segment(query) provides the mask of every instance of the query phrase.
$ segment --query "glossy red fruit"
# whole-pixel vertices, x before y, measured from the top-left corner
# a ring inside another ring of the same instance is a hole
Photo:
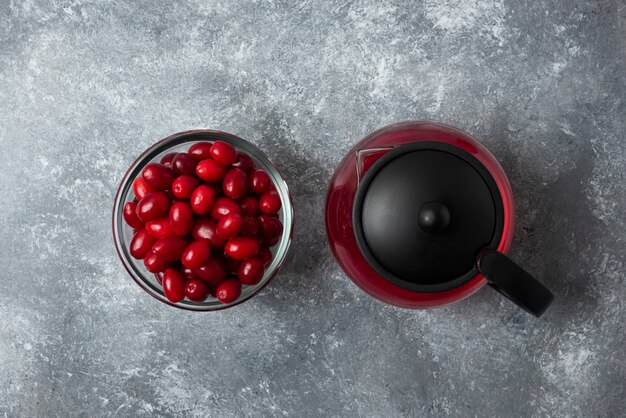
[[[166,269],[163,275],[162,283],[165,296],[170,301],[174,303],[182,301],[184,298],[186,293],[185,290],[185,281],[181,273],[173,269]]]
[[[157,272],[159,273],[154,273],[155,278],[157,279],[158,283],[162,285],[162,281],[164,272]]]
[[[208,240],[212,248],[218,249],[223,247],[225,240],[221,239],[217,234],[217,222],[212,219],[205,217],[196,218],[191,232],[194,239],[198,240],[203,239]]]
[[[263,277],[264,273],[264,263],[261,259],[257,258],[250,258],[242,261],[239,267],[238,273],[238,277],[241,283],[245,285],[255,285],[259,283]]]
[[[232,166],[242,169],[242,170],[247,173],[253,169],[254,169],[255,165],[251,157],[247,154],[242,152],[238,152],[237,155],[238,159],[236,163]]]
[[[194,222],[194,214],[189,204],[185,202],[176,202],[170,207],[169,214],[169,222],[174,233],[179,236],[183,236],[187,235],[191,232]]]
[[[279,219],[272,216],[266,215],[261,215],[258,219],[261,227],[261,231],[264,239],[270,240],[278,238],[282,235],[283,231],[283,224]]]
[[[222,261],[213,255],[202,267],[193,270],[194,275],[198,278],[212,285],[217,285],[227,279],[227,273],[224,265]]]
[[[133,202],[126,202],[123,208],[123,217],[126,223],[132,228],[143,228],[143,221],[137,216],[136,211],[137,203]]]
[[[158,163],[150,163],[144,168],[142,173],[142,177],[147,184],[151,187],[157,190],[165,190],[170,188],[173,181],[174,177],[171,170],[163,165]]]
[[[172,261],[179,260],[181,257],[187,246],[187,241],[181,237],[176,236],[172,237],[164,238],[158,240],[152,247],[152,252],[156,254],[159,257],[165,260]]]
[[[249,216],[254,217],[258,216],[259,212],[260,212],[259,208],[259,204],[258,200],[254,197],[250,196],[247,196],[240,200],[241,214],[245,216]]]
[[[274,214],[278,212],[281,207],[281,201],[280,197],[276,191],[271,191],[263,194],[259,199],[259,208],[261,212],[268,214]]]
[[[248,216],[243,217],[242,227],[239,233],[240,235],[245,236],[251,237],[257,235],[259,228],[260,223],[257,218]]]
[[[166,215],[169,209],[170,201],[163,192],[153,192],[143,197],[138,203],[136,210],[137,215],[142,221],[147,222],[160,218]]]
[[[211,217],[217,220],[222,219],[220,218],[227,214],[232,213],[240,214],[241,210],[240,206],[233,200],[229,198],[221,197],[216,200],[213,207],[211,211]]]
[[[161,164],[168,168],[171,168],[172,164],[172,161],[174,158],[178,153],[168,153],[163,156],[160,161]]]
[[[234,213],[228,213],[221,218],[218,222],[216,231],[218,236],[223,239],[229,239],[234,238],[238,235],[242,228],[243,224],[243,219],[241,215]]]
[[[219,182],[225,175],[228,168],[211,159],[207,159],[199,162],[196,167],[196,175],[202,180],[209,183],[214,182]]]
[[[186,247],[181,257],[181,261],[184,266],[191,269],[196,269],[201,267],[207,263],[209,259],[211,252],[211,248],[209,242],[206,240],[202,239],[193,242]]]
[[[171,262],[163,259],[151,251],[143,258],[144,264],[148,271],[155,273],[161,272],[165,270],[170,266]]]
[[[211,158],[210,150],[213,144],[212,142],[199,142],[194,144],[189,148],[188,153],[194,160],[199,161]]]
[[[180,153],[176,155],[172,161],[172,165],[171,170],[175,177],[176,176],[186,175],[191,176],[195,175],[195,171],[197,162],[187,153]]]
[[[272,182],[268,174],[264,170],[258,169],[252,172],[250,176],[249,181],[250,190],[257,194],[262,194],[270,190]]]
[[[227,255],[234,259],[239,260],[243,260],[255,256],[259,250],[259,246],[256,240],[250,237],[237,237],[226,242],[224,249]]]
[[[211,156],[215,161],[222,165],[227,166],[236,163],[238,159],[237,152],[233,146],[225,142],[221,141],[216,141],[213,145],[210,150]]]
[[[174,236],[175,234],[173,229],[168,218],[161,218],[146,223],[145,228],[148,233],[156,239],[160,239]]]
[[[149,234],[145,229],[141,229],[135,234],[132,239],[129,247],[131,256],[136,259],[141,259],[145,257],[152,248],[152,247],[157,240]]]
[[[259,252],[257,256],[257,257],[263,261],[265,267],[266,267],[271,263],[273,256],[270,249],[267,247],[262,247]]]
[[[228,279],[220,284],[217,288],[216,292],[216,296],[221,302],[225,303],[229,303],[233,302],[237,300],[241,293],[241,283],[236,279]]]
[[[233,199],[238,199],[242,197],[247,193],[248,189],[248,182],[246,173],[242,170],[238,168],[231,168],[226,174],[222,182],[222,188],[224,195]]]
[[[183,176],[178,177],[173,181],[171,190],[173,195],[177,198],[182,199],[189,199],[193,191],[200,183],[198,179],[192,176],[183,175]]]
[[[199,185],[192,193],[190,202],[191,204],[191,208],[193,212],[198,214],[203,215],[211,211],[214,205],[215,199],[215,190],[207,185]]]
[[[185,289],[185,293],[186,297],[192,301],[196,302],[200,302],[204,301],[208,297],[209,291],[208,286],[202,281],[198,279],[193,279],[186,283]]]
[[[133,191],[137,200],[140,200],[147,195],[151,193],[157,191],[151,187],[144,181],[142,177],[138,177],[133,183]]]

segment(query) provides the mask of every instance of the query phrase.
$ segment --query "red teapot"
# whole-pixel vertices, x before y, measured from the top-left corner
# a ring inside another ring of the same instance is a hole
[[[514,205],[511,187],[504,171],[493,155],[476,139],[454,127],[430,121],[401,122],[382,128],[363,139],[345,156],[333,175],[327,195],[325,217],[328,240],[333,253],[342,268],[356,285],[379,300],[405,308],[432,308],[462,300],[488,284],[534,316],[541,316],[553,300],[553,294],[542,284],[505,255],[511,246],[514,228]]]

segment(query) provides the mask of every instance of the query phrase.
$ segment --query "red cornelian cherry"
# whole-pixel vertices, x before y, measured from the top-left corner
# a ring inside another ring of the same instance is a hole
[[[228,279],[220,284],[217,288],[216,295],[219,300],[224,303],[231,303],[237,300],[241,293],[241,283],[236,279]]]
[[[165,238],[160,239],[154,244],[151,251],[161,258],[168,261],[172,261],[179,260],[183,254],[187,246],[187,242],[184,238],[176,236]]]
[[[194,144],[189,148],[188,153],[194,160],[199,161],[205,160],[211,158],[210,150],[213,144],[212,142],[199,142]]]
[[[170,237],[176,235],[172,227],[168,218],[161,218],[153,221],[150,221],[145,224],[145,228],[148,233],[156,239],[160,239]]]
[[[247,196],[240,200],[241,214],[245,216],[249,216],[254,217],[258,216],[260,211],[259,208],[259,204],[258,200],[254,197],[250,196]]]
[[[264,170],[258,169],[252,172],[250,176],[249,181],[250,190],[257,194],[262,194],[270,190],[270,187],[272,183],[270,177]]]
[[[241,169],[245,172],[247,173],[253,169],[255,165],[251,157],[248,155],[242,152],[238,152],[237,155],[238,159],[236,163],[233,164],[233,167],[236,167]]]
[[[209,183],[214,182],[218,182],[222,180],[225,175],[228,168],[211,159],[207,159],[199,162],[196,167],[196,175],[202,180]]]
[[[123,208],[123,217],[125,221],[130,227],[135,228],[143,228],[143,221],[137,216],[136,212],[137,202],[126,202]]]
[[[216,200],[214,205],[211,211],[211,217],[216,220],[219,220],[223,216],[229,213],[235,213],[240,214],[241,210],[240,206],[233,200],[229,198],[221,197]]]
[[[166,297],[169,301],[174,303],[182,301],[184,298],[186,293],[185,290],[185,280],[181,273],[173,269],[166,269],[163,274],[162,282],[164,293]]]
[[[191,199],[191,208],[194,213],[201,215],[203,215],[211,211],[214,205],[215,199],[215,190],[207,185],[200,185],[192,192]]]
[[[254,238],[248,237],[238,237],[230,240],[226,242],[224,249],[226,254],[230,257],[237,260],[243,260],[255,256],[259,250],[259,246],[257,242]]]
[[[237,168],[231,168],[226,174],[222,182],[222,188],[224,195],[233,199],[238,199],[244,196],[248,189],[248,185],[247,176],[245,172],[241,169]]]
[[[150,251],[143,259],[145,267],[152,273],[156,273],[161,272],[165,270],[170,266],[171,262],[167,260],[163,259],[154,253],[155,252]]]
[[[248,216],[244,216],[242,223],[242,227],[239,234],[243,236],[253,237],[258,234],[259,228],[259,222],[257,218]]]
[[[163,165],[158,163],[150,163],[144,168],[142,173],[142,177],[147,184],[151,187],[157,190],[164,190],[169,189],[174,179],[173,175],[171,170]]]
[[[278,238],[282,235],[283,229],[283,224],[279,219],[272,216],[266,215],[261,215],[258,219],[260,223],[261,227],[261,231],[264,239],[270,240]]]
[[[154,192],[145,196],[138,202],[136,210],[137,215],[143,222],[151,221],[162,217],[166,215],[169,209],[170,201],[163,192]]]
[[[259,201],[259,207],[261,212],[268,214],[273,214],[277,213],[280,209],[282,204],[280,197],[276,191],[265,192],[260,198]]]
[[[198,278],[206,282],[211,285],[217,285],[227,279],[227,272],[225,268],[224,263],[218,258],[212,255],[205,264],[199,268],[193,270],[194,275]]]
[[[192,279],[186,283],[185,289],[185,293],[186,297],[192,301],[196,302],[200,302],[205,301],[209,294],[209,290],[207,285],[202,281],[198,279]]]
[[[222,165],[227,166],[236,163],[238,159],[237,152],[233,146],[225,142],[221,141],[216,141],[213,145],[210,150],[211,156],[215,161]]]
[[[172,163],[171,169],[172,173],[176,176],[187,175],[191,176],[195,175],[195,171],[197,163],[189,154],[185,153],[179,153],[173,158]]]
[[[265,268],[267,266],[271,263],[273,256],[270,249],[267,247],[262,247],[259,252],[257,256],[260,260],[261,259],[264,263]]]
[[[257,258],[250,258],[241,262],[238,272],[238,277],[241,283],[245,285],[255,285],[259,283],[263,277],[264,273],[264,263],[261,259]]]
[[[179,236],[186,236],[190,233],[194,223],[194,215],[190,205],[186,202],[176,202],[170,207],[169,214],[169,222],[174,233]]]
[[[167,268],[169,269],[173,269],[181,273],[182,275],[182,271],[183,267],[177,263],[175,262],[174,262],[169,264]],[[154,275],[159,283],[159,284],[163,285],[162,281],[163,281],[164,274],[165,270],[155,273],[154,274]]]
[[[212,248],[219,249],[223,248],[225,240],[221,238],[217,235],[217,222],[214,220],[207,217],[201,217],[195,219],[192,229],[191,233],[194,239],[198,240],[203,239],[208,240]]]
[[[236,237],[240,232],[242,228],[243,224],[243,219],[240,214],[233,213],[229,213],[225,215],[218,221],[216,231],[219,238],[226,239],[231,239]]]
[[[198,179],[193,176],[182,175],[176,178],[173,182],[171,191],[174,196],[179,199],[189,199],[193,191],[199,184]]]
[[[133,191],[137,200],[140,200],[147,195],[151,193],[157,191],[146,183],[142,177],[138,177],[133,183]]]
[[[149,234],[145,229],[140,229],[133,237],[130,244],[130,253],[133,258],[137,259],[141,259],[145,257],[150,251],[152,247],[157,240]]]
[[[201,267],[205,265],[208,261],[211,254],[211,248],[209,242],[203,239],[201,240],[195,241],[188,245],[185,249],[181,257],[181,261],[184,266],[191,269],[196,269]]]
[[[166,167],[170,169],[172,165],[172,161],[174,158],[178,153],[167,153],[169,154],[166,154],[160,159],[160,163]]]

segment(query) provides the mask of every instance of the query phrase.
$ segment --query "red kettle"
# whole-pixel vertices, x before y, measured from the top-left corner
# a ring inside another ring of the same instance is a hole
[[[541,316],[553,300],[553,294],[543,285],[506,256],[512,242],[514,227],[514,205],[511,187],[503,170],[493,155],[477,140],[454,127],[430,121],[401,122],[382,128],[363,139],[345,156],[332,177],[326,200],[325,220],[329,244],[336,259],[352,281],[370,295],[384,302],[407,308],[431,308],[462,300],[488,284],[531,314]]]

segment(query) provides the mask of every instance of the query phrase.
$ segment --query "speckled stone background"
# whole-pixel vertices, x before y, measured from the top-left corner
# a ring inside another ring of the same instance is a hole
[[[435,416],[623,416],[626,405],[626,167],[626,4],[624,0],[584,1],[561,0],[288,1],[67,1],[1,0],[0,5],[0,336],[0,414],[7,416],[333,416],[394,417]],[[338,268],[326,245],[323,218],[324,197],[330,176],[343,155],[364,135],[391,122],[425,118],[443,121],[469,131],[489,147],[507,170],[517,199],[518,221],[512,255],[556,292],[555,305],[537,321],[487,287],[466,301],[434,311],[410,311],[383,305],[357,289]],[[110,229],[111,206],[119,180],[136,155],[162,136],[194,127],[220,128],[252,140],[276,160],[291,185],[298,220],[292,253],[279,277],[253,300],[226,312],[199,314],[172,309],[147,296],[126,274],[113,247]]]

